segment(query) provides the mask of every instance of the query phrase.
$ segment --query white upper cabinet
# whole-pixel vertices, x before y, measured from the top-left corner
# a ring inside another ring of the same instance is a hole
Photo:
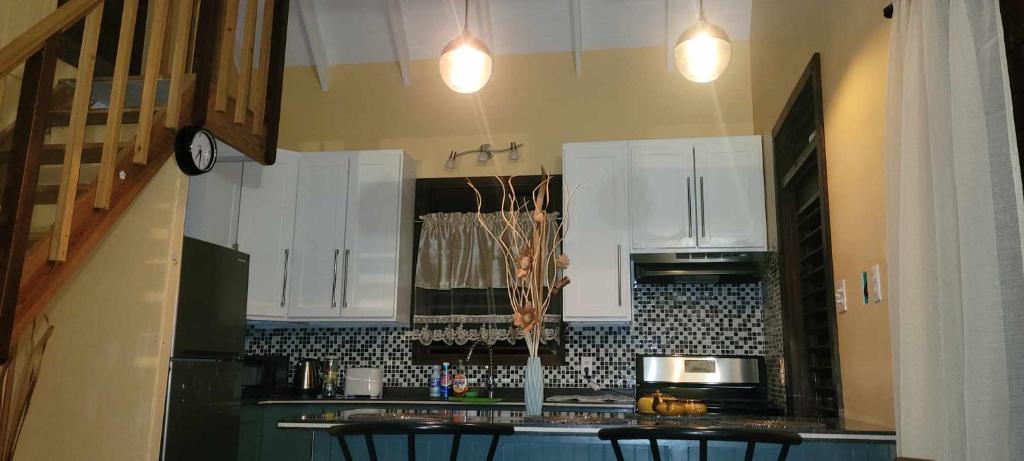
[[[250,255],[247,319],[251,320],[406,325],[411,321],[413,208],[415,189],[415,162],[400,150],[312,153],[297,153],[280,150],[275,165],[264,166],[251,162],[223,162],[210,173],[192,178],[186,218],[186,235],[236,248]]]
[[[241,201],[238,217],[238,250],[250,255],[247,317],[256,320],[283,319],[287,314],[288,289],[290,288],[294,253],[292,242],[298,167],[298,154],[280,151],[275,165],[265,166],[250,162],[243,163]]]
[[[629,141],[630,175],[629,190],[631,245],[633,253],[741,251],[762,251],[766,249],[766,224],[761,146],[760,136]]]
[[[346,153],[307,153],[301,155],[299,164],[294,237],[294,283],[291,291],[288,318],[336,319],[340,316],[341,300],[342,260],[345,240],[351,155]]]
[[[629,141],[629,205],[632,252],[659,252],[669,250],[682,250],[697,247],[695,219],[695,182],[692,143],[678,140]]]
[[[626,142],[564,144],[563,155],[563,182],[569,191],[575,189],[565,208],[570,221],[563,248],[564,253],[570,257],[571,263],[565,272],[572,282],[563,290],[563,320],[574,322],[629,322],[632,317],[631,275],[629,261],[629,205],[627,197],[629,178],[628,146]]]
[[[765,200],[761,140],[759,136],[699,139],[694,141],[694,161],[697,178],[698,199],[700,212],[699,220],[698,246],[703,249],[728,251],[737,250],[763,250],[767,249]]]
[[[413,195],[415,190],[415,178],[410,159],[401,151],[361,151],[354,154],[348,187],[349,207],[344,246],[341,255],[341,275],[339,299],[341,304],[341,317],[346,320],[365,322],[408,322],[411,293],[408,288],[411,272]]]
[[[189,178],[189,191],[184,228],[184,235],[226,247],[233,247],[236,243],[243,163],[238,162],[218,162],[209,173]]]

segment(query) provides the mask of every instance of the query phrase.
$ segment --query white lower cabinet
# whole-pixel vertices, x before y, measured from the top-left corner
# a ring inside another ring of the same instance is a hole
[[[563,290],[563,319],[568,322],[629,322],[632,318],[631,274],[629,261],[628,164],[628,146],[626,142],[565,144],[563,151],[563,182],[568,190],[575,190],[564,208],[569,219],[569,228],[564,240],[563,252],[570,257],[571,263],[565,272],[572,282]]]
[[[190,188],[189,231],[198,238],[229,246],[237,243],[238,250],[250,254],[247,318],[254,321],[272,321],[408,325],[410,321],[413,207],[415,186],[415,164],[400,150],[310,153],[280,151],[274,166],[264,166],[251,162],[220,164],[213,173],[197,177]]]

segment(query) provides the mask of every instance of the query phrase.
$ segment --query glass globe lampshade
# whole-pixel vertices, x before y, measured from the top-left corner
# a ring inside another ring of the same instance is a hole
[[[467,32],[464,33],[447,44],[442,51],[439,64],[442,79],[447,86],[454,91],[461,93],[474,93],[481,89],[488,81],[491,75],[493,61],[489,50],[484,43]]]
[[[684,77],[693,82],[704,83],[714,81],[722,75],[729,65],[731,58],[731,44],[726,34],[721,28],[707,22],[702,17],[699,21],[681,34],[674,49],[675,64]]]

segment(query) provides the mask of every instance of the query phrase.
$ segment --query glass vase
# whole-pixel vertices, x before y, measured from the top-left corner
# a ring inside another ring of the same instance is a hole
[[[541,358],[534,356],[528,357],[525,370],[524,385],[525,416],[541,416],[544,398],[543,369],[541,365]]]

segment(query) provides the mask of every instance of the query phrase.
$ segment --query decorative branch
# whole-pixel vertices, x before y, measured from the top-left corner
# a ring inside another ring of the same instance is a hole
[[[551,200],[549,189],[552,178],[542,167],[543,180],[530,191],[530,200],[519,203],[516,197],[515,176],[504,178],[496,177],[502,189],[499,230],[492,229],[484,218],[482,193],[467,177],[467,183],[476,195],[477,205],[476,217],[485,232],[500,248],[505,264],[505,273],[509,300],[513,310],[514,324],[521,329],[531,356],[538,356],[543,330],[542,324],[551,304],[552,296],[556,294],[570,282],[569,278],[560,274],[569,264],[569,258],[561,252],[561,244],[568,229],[569,218],[563,214],[562,219],[552,227],[547,210]],[[571,192],[566,201],[571,200]]]

